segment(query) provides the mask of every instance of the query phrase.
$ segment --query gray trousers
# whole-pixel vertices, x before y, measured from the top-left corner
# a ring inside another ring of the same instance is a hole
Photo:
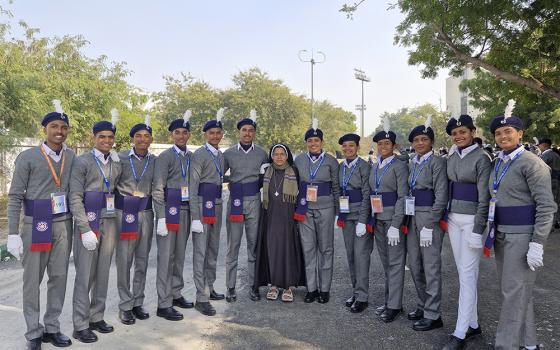
[[[180,231],[169,231],[168,236],[162,236],[156,235],[157,253],[157,267],[156,286],[158,297],[158,308],[167,308],[172,306],[173,299],[177,299],[182,296],[181,292],[184,285],[183,269],[184,269],[186,247],[190,232],[190,211],[188,206],[182,206],[180,212]]]
[[[238,258],[244,227],[246,235],[248,265],[247,263],[248,286],[253,286],[256,255],[256,248],[260,210],[260,199],[253,199],[255,200],[244,201],[243,206],[244,222],[232,222],[229,220],[230,208],[230,204],[228,201],[227,210],[227,217],[226,221],[227,237],[226,272],[226,288],[235,288],[237,278]]]
[[[319,209],[308,209],[306,216],[305,221],[299,222],[300,234],[305,263],[307,286],[308,291],[314,291],[319,289],[322,292],[329,292],[331,287],[333,267],[334,235],[334,229],[335,207]]]
[[[203,224],[203,232],[199,233],[193,232],[192,241],[193,239],[193,274],[195,286],[197,290],[196,297],[196,302],[208,302],[210,290],[213,290],[213,285],[216,279],[216,267],[219,248],[220,233],[222,220],[222,204],[216,204],[215,210],[217,219],[216,224],[211,225],[207,224]],[[202,204],[199,211],[202,213]]]
[[[34,252],[30,251],[32,240],[32,223],[24,223],[21,235],[24,250],[22,262],[24,270],[23,277],[23,312],[27,327],[25,338],[29,340],[41,337],[44,331],[51,333],[56,333],[60,331],[59,317],[62,311],[66,290],[68,263],[71,250],[72,230],[72,220],[53,222],[52,229],[52,247],[50,252]],[[47,288],[47,296],[46,311],[44,315],[44,328],[40,321],[40,285],[44,275],[46,269],[48,277]]]
[[[353,292],[357,300],[363,302],[367,302],[369,294],[369,280],[370,260],[373,249],[374,239],[371,233],[367,233],[360,237],[356,237],[356,226],[358,222],[357,220],[345,220],[345,226],[342,231],[345,244],[349,268],[353,288]]]
[[[420,247],[420,231],[424,227],[434,218],[431,212],[416,212],[416,215],[412,217],[410,230],[407,239],[408,266],[409,266],[419,299],[418,308],[424,310],[424,317],[428,319],[434,320],[438,319],[441,315],[440,309],[441,305],[442,283],[441,270],[441,253],[443,238],[444,234],[437,223],[434,224],[432,244],[428,247]]]
[[[118,240],[116,251],[117,281],[117,286],[120,299],[119,309],[123,311],[127,311],[137,306],[142,306],[144,301],[145,296],[144,292],[145,288],[149,254],[151,248],[154,222],[154,215],[152,210],[143,211],[138,214],[138,238],[135,240]],[[117,222],[118,232],[121,232],[122,215],[122,211],[117,210]],[[132,292],[130,287],[131,269],[134,260],[134,273],[132,287]]]
[[[560,181],[557,179],[552,179],[552,191],[554,198],[554,200],[558,206],[559,209],[555,212],[554,216],[553,225],[559,222],[559,214],[558,216],[560,209],[560,187],[559,183]],[[553,229],[554,231],[554,226]]]
[[[505,350],[516,349],[520,346],[537,344],[532,295],[537,273],[529,268],[526,260],[531,234],[505,234],[497,231],[494,248],[497,266],[498,280],[500,284],[502,304],[495,340],[495,349]]]
[[[92,251],[87,250],[83,245],[80,233],[75,229],[73,244],[74,254],[74,261],[76,273],[73,296],[73,322],[75,331],[80,331],[89,328],[89,323],[104,320],[104,315],[111,261],[118,237],[116,217],[100,219],[100,235],[96,249]]]
[[[391,221],[376,220],[374,234],[378,252],[384,269],[385,277],[385,307],[392,309],[402,309],[402,304],[406,257],[406,237],[399,229],[400,242],[395,246],[388,245],[387,233],[391,225]]]

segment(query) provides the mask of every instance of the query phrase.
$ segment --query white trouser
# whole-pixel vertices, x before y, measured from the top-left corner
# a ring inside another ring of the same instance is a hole
[[[460,287],[459,291],[458,314],[454,336],[464,339],[469,326],[473,328],[478,328],[477,305],[477,283],[479,271],[479,265],[481,254],[481,249],[473,249],[469,247],[468,239],[472,232],[474,224],[474,215],[450,213],[448,219],[448,231],[454,257],[459,277],[459,281]]]

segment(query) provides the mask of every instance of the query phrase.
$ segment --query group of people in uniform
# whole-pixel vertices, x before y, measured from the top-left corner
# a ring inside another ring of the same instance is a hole
[[[435,138],[430,119],[411,130],[408,139],[416,154],[407,162],[396,156],[397,139],[387,120],[372,140],[377,144],[377,159],[372,165],[358,156],[360,136],[348,133],[338,140],[345,159],[340,163],[323,149],[323,133],[316,123],[304,134],[307,150],[293,159],[286,145],[274,144],[269,152],[254,143],[257,129],[256,112],[238,122],[239,142],[222,153],[218,147],[224,134],[222,121],[223,109],[203,126],[205,144],[192,153],[187,146],[191,134],[190,111],[167,126],[174,145],[157,156],[149,152],[153,132],[148,118],[130,129],[132,149],[118,153],[113,150],[118,112],[113,109],[111,121],[99,121],[92,126],[94,148],[78,156],[65,143],[71,122],[56,99],[55,111],[43,116],[44,142],[18,155],[9,193],[8,212],[9,229],[8,251],[23,262],[23,312],[27,327],[26,336],[28,349],[40,349],[43,341],[61,347],[72,345],[70,338],[61,333],[59,319],[65,298],[69,258],[72,251],[76,270],[72,302],[73,338],[85,343],[97,342],[97,333],[110,333],[115,329],[104,320],[111,261],[115,250],[120,321],[127,326],[151,316],[144,307],[146,276],[154,229],[157,247],[157,316],[173,322],[184,318],[177,308],[194,308],[208,317],[217,313],[209,301],[235,302],[239,251],[244,231],[247,244],[249,298],[255,302],[261,298],[255,271],[262,269],[257,260],[263,179],[271,194],[284,182],[284,202],[292,195],[293,217],[303,257],[302,278],[307,288],[304,303],[329,303],[332,278],[335,228],[342,229],[353,292],[344,303],[353,314],[368,308],[370,260],[375,242],[385,274],[384,302],[374,310],[382,322],[390,323],[402,314],[405,265],[409,267],[418,297],[417,307],[406,315],[416,332],[444,327],[441,317],[442,283],[441,256],[444,234],[448,232],[459,278],[458,314],[455,329],[444,349],[463,349],[468,339],[483,332],[477,316],[477,285],[480,258],[494,249],[502,304],[494,345],[496,349],[537,349],[532,293],[538,269],[543,266],[543,251],[557,208],[551,187],[558,187],[558,170],[550,171],[560,160],[544,149],[540,158],[523,147],[524,125],[522,119],[512,114],[514,102],[510,100],[504,114],[493,119],[489,128],[501,150],[494,160],[475,142],[476,126],[469,115],[453,116],[445,128],[454,145],[445,157],[433,153]],[[215,290],[217,260],[224,203],[227,217],[226,295]],[[196,297],[194,304],[183,296],[185,251],[190,236],[193,247],[192,265]],[[272,158],[284,155],[295,168],[278,177],[268,170]],[[39,286],[47,270],[47,308],[41,325]],[[229,200],[222,203],[223,176],[229,171]]]

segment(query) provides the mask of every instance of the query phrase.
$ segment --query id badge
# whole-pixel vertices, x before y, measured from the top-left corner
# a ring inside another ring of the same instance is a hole
[[[348,196],[340,196],[339,203],[339,209],[340,213],[350,213],[350,209],[349,198]]]
[[[67,205],[66,196],[64,192],[58,192],[54,193],[51,193],[52,214],[54,215],[68,212]]]
[[[109,213],[114,213],[115,211],[115,199],[113,194],[106,194],[106,212]]]
[[[181,201],[189,201],[189,191],[188,186],[181,186]]]
[[[409,196],[405,197],[405,214],[408,215],[414,216],[415,214],[415,197],[413,196]]]
[[[490,199],[489,205],[488,220],[494,222],[495,220],[495,212],[497,200],[495,197]]]
[[[306,196],[306,200],[309,202],[317,202],[318,192],[318,186],[310,185],[308,185],[307,188]]]
[[[380,195],[371,195],[370,197],[370,201],[371,205],[372,213],[382,213],[383,211],[383,207],[382,196]]]
[[[143,192],[139,191],[134,191],[133,194],[133,196],[137,197],[141,197],[141,198],[145,197],[145,194]]]

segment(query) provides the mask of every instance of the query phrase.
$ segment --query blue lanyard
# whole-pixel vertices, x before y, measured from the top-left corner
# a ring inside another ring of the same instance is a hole
[[[219,167],[217,160],[216,162],[216,158],[214,155],[205,143],[205,147],[208,152],[211,156],[217,171],[217,172],[220,176],[220,178],[223,178],[223,170],[222,172],[220,165]]]
[[[394,157],[384,168],[379,177],[378,176],[378,171],[380,163],[378,163],[378,164],[375,171],[375,193],[377,194],[380,187],[381,181],[383,177],[388,170],[394,161],[395,159]]]
[[[420,174],[426,165],[433,155],[433,154],[423,161],[418,172],[416,172],[416,169],[417,163],[415,163],[413,170],[412,176],[410,184],[410,194],[414,190],[417,180]]]
[[[343,194],[346,195],[346,190],[348,186],[350,179],[351,179],[354,172],[357,167],[358,163],[358,161],[356,161],[356,162],[352,167],[349,175],[347,179],[346,176],[346,172],[347,166],[345,165],[343,165],[343,179],[342,183],[343,187]]]
[[[520,157],[520,156],[524,151],[525,150],[521,150],[510,162],[509,161],[502,171],[499,177],[498,176],[498,172],[500,167],[502,163],[502,159],[498,159],[496,163],[493,184],[493,195],[495,196],[498,190],[500,184],[503,179],[507,173],[510,167],[515,160]]]
[[[104,183],[106,187],[108,192],[110,192],[110,183],[112,175],[112,161],[110,161],[110,169],[109,178],[107,178],[104,172],[98,159],[95,155],[94,151],[92,151],[92,155],[103,177]]]
[[[133,155],[129,155],[129,159],[133,174],[135,180],[137,184],[140,182],[145,173],[147,168],[150,161],[150,156],[148,153],[147,157],[147,161],[143,169],[139,178],[138,177],[133,163],[132,156]]]
[[[186,178],[188,170],[190,166],[190,158],[187,158],[187,160],[186,169],[184,166],[180,155],[178,151],[173,146],[173,151],[174,151],[176,155],[179,160],[181,167],[181,174],[184,181],[186,181]]]
[[[315,170],[314,172],[312,169],[312,162],[311,157],[307,153],[309,165],[310,177],[310,182],[313,182],[318,172],[326,157],[323,155],[319,163],[319,164]]]

